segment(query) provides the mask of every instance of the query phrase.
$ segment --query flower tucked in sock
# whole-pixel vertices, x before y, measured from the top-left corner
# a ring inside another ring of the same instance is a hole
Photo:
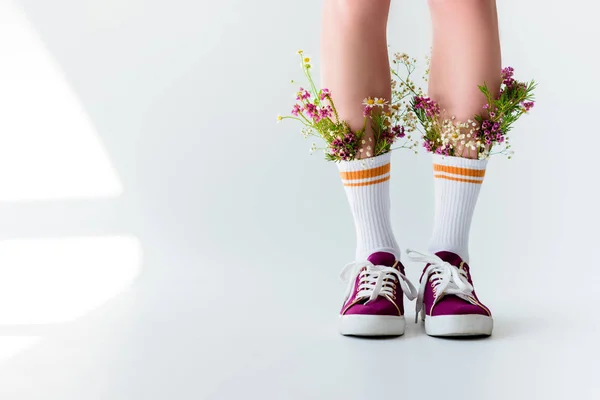
[[[355,223],[357,239],[356,260],[365,260],[374,252],[387,252],[395,255],[396,259],[400,259],[400,251],[392,231],[390,217],[390,197],[389,192],[390,164],[391,152],[376,157],[339,163],[340,176],[344,185]]]
[[[457,254],[468,263],[468,249],[470,225],[485,172],[487,160],[478,160],[456,157],[433,155],[433,166],[435,182],[435,214],[433,235],[428,249],[433,253],[441,251],[447,251]]]

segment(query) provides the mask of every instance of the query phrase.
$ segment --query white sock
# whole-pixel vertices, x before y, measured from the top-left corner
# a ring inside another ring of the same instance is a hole
[[[430,252],[449,251],[457,254],[468,263],[469,253],[468,255],[469,234],[472,218],[485,173],[487,160],[478,160],[456,157],[433,155],[433,162],[435,189],[435,213],[433,234],[429,248]]]
[[[394,254],[399,261],[400,251],[392,231],[390,217],[390,204],[389,185],[391,152],[376,157],[338,163],[340,173],[355,222],[357,241],[356,260],[364,260],[372,253],[381,251]]]

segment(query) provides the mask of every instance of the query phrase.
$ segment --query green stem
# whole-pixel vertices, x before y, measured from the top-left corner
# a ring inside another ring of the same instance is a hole
[[[283,116],[282,115],[281,120],[287,119],[291,119],[299,121],[305,125],[306,126],[313,127],[313,126],[303,115],[303,119],[297,117],[289,116]],[[300,113],[299,115],[301,115]]]
[[[333,100],[332,100],[330,95],[328,95],[327,98],[333,110],[336,120],[335,124],[339,124],[339,116],[336,108],[334,104]]]
[[[409,83],[402,78],[398,73],[392,70],[392,72],[399,80],[403,82],[406,86],[414,95],[418,95],[418,93],[413,90]]]
[[[300,56],[303,70],[305,75],[308,80],[314,95],[317,100],[318,98],[318,92],[310,74],[308,70],[308,68],[306,68],[306,64],[304,61],[304,56],[301,54]]]
[[[308,119],[301,113],[299,114],[305,122],[305,125],[310,126],[312,128],[314,128],[314,123]]]

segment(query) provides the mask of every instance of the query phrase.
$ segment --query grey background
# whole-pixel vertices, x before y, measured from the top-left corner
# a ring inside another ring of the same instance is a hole
[[[235,1],[1,0],[5,34],[0,49],[4,55],[0,102],[0,146],[4,161],[0,179],[0,367],[0,396],[7,399],[230,399],[244,397],[276,399],[365,399],[377,396],[461,399],[562,399],[597,396],[600,388],[593,374],[599,353],[595,307],[600,267],[595,252],[599,235],[597,139],[598,90],[596,40],[600,34],[596,3],[581,0],[533,2],[502,0],[499,5],[504,64],[515,66],[517,78],[538,80],[537,107],[514,129],[515,158],[496,157],[490,162],[472,228],[471,261],[479,295],[495,311],[496,329],[493,338],[483,341],[447,341],[425,337],[421,326],[411,324],[403,339],[364,341],[337,336],[336,320],[344,289],[336,274],[353,256],[353,225],[336,169],[319,155],[308,156],[309,146],[292,123],[275,124],[275,115],[289,112],[296,88],[288,80],[301,78],[295,51],[301,47],[318,62],[319,1]],[[392,160],[393,223],[401,247],[426,248],[432,225],[433,191],[429,156],[397,151]],[[429,48],[430,28],[425,1],[398,1],[393,4],[389,33],[390,48],[423,58]],[[21,50],[30,45],[41,62],[23,66]],[[421,266],[408,262],[408,276],[417,282]],[[20,72],[24,89],[6,71]],[[35,82],[41,72],[53,71],[44,82]]]

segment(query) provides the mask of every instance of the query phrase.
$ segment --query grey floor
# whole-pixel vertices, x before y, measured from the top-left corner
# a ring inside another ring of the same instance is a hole
[[[399,338],[371,340],[343,337],[336,333],[337,307],[344,287],[317,268],[302,269],[292,262],[274,267],[272,272],[281,277],[275,282],[267,274],[252,272],[253,262],[246,263],[244,270],[233,260],[221,260],[218,268],[193,268],[205,265],[201,260],[189,259],[189,265],[173,268],[169,274],[148,274],[101,307],[69,323],[0,328],[0,339],[35,336],[42,338],[0,362],[0,397],[8,399],[58,399],[62,400],[131,399],[369,399],[377,397],[437,399],[552,399],[595,398],[599,394],[598,369],[598,322],[582,308],[563,307],[553,302],[519,304],[519,297],[510,292],[486,298],[495,311],[496,328],[492,338],[473,340],[434,339],[426,336],[421,325],[409,324],[406,336]],[[269,286],[259,284],[263,279],[274,284]],[[547,299],[558,299],[556,292]]]

